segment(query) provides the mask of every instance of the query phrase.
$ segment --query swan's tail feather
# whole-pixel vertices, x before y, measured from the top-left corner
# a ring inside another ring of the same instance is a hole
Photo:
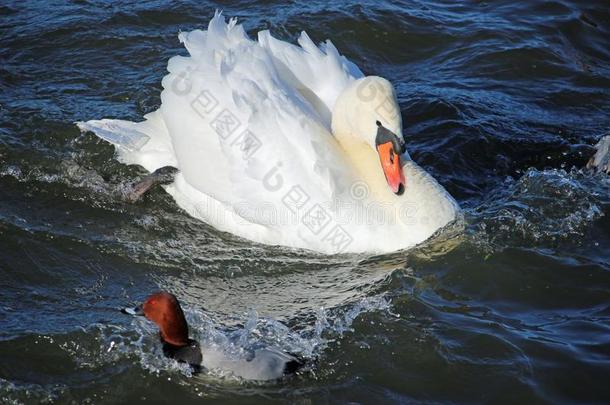
[[[124,148],[131,152],[140,150],[150,139],[150,137],[136,129],[137,124],[129,121],[119,120],[104,119],[100,120],[92,120],[85,122],[77,122],[76,124],[82,132],[91,131],[100,138],[120,148]]]
[[[169,134],[160,111],[156,111],[145,116],[145,121],[136,123],[123,120],[102,119],[75,123],[82,132],[90,131],[100,138],[114,145],[117,153],[117,159],[123,163],[140,165],[151,172],[165,166],[172,166],[177,167],[177,163]]]

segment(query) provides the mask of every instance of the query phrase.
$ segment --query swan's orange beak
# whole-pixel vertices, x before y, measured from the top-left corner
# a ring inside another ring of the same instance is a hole
[[[393,193],[397,195],[401,195],[405,192],[406,183],[402,167],[400,156],[394,150],[392,142],[388,142],[376,146],[380,158],[380,162],[387,182]]]

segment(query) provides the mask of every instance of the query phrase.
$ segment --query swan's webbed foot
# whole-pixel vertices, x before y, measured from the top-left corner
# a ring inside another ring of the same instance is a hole
[[[607,136],[602,137],[595,147],[596,151],[595,155],[589,160],[586,167],[593,170],[598,173],[603,172],[610,174],[610,135],[605,135]]]
[[[128,193],[127,198],[130,202],[136,202],[148,191],[158,185],[169,185],[174,181],[175,177],[179,171],[178,169],[172,166],[165,166],[156,170],[152,173],[146,176],[139,182],[133,186],[132,190]]]

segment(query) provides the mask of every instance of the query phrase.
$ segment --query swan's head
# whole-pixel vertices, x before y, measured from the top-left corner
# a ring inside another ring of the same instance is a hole
[[[405,145],[402,134],[402,120],[394,88],[388,80],[377,76],[367,76],[353,82],[338,98],[333,110],[332,129],[339,142],[344,140],[355,141],[359,140],[366,143],[378,153],[380,161],[380,168],[384,173],[388,185],[393,193],[400,195],[404,192],[406,185],[402,164],[402,159],[406,152]]]

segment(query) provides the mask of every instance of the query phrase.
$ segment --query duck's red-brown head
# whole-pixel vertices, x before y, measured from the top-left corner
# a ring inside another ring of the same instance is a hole
[[[151,294],[140,307],[136,308],[135,312],[140,313],[153,322],[159,327],[161,337],[164,342],[177,346],[183,346],[188,345],[188,326],[183,312],[177,299],[174,295],[164,291]]]

